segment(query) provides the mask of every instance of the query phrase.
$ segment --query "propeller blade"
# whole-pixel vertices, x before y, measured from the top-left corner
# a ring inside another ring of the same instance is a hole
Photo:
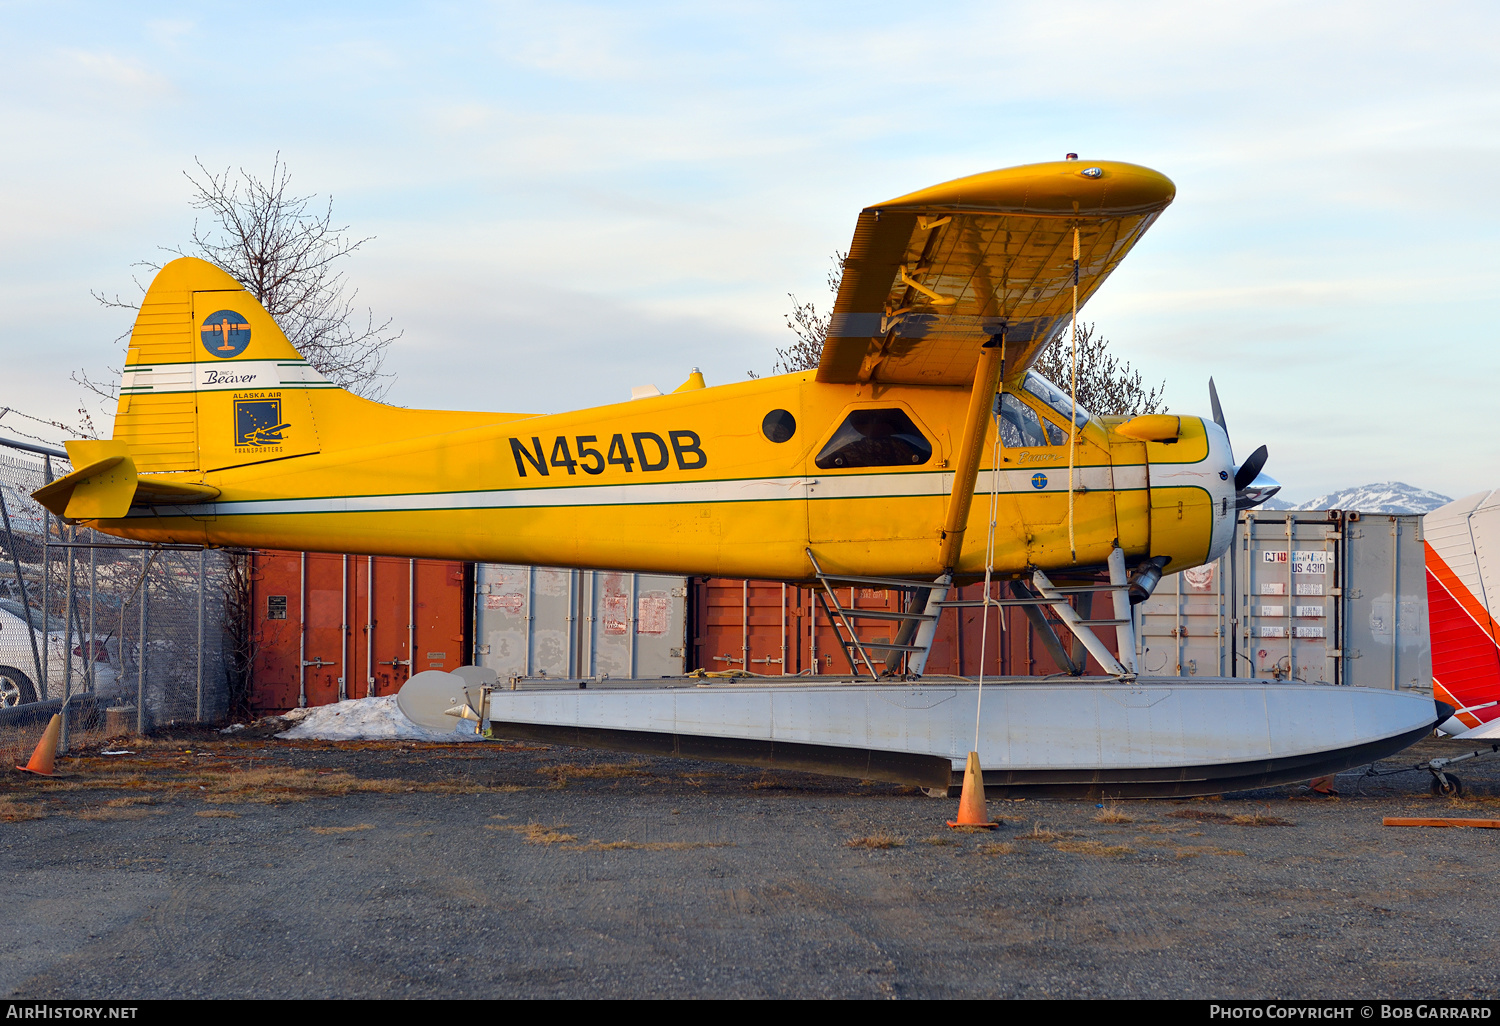
[[[1209,390],[1213,420],[1225,431],[1226,437],[1228,434],[1227,425],[1217,393],[1213,378],[1211,377],[1209,383]]]
[[[1236,491],[1242,491],[1252,484],[1259,475],[1268,458],[1268,451],[1266,445],[1261,445],[1246,459],[1236,472],[1234,480]]]

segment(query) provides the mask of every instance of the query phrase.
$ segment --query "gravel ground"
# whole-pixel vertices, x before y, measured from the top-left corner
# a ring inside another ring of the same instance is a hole
[[[10,910],[0,931],[0,993],[19,998],[288,997],[1496,997],[1496,920],[1484,899],[1500,830],[1383,828],[1383,815],[1500,816],[1500,755],[1470,763],[1464,800],[1431,797],[1426,774],[1339,778],[1340,799],[1311,798],[1304,787],[1269,789],[1211,800],[1096,803],[1036,800],[991,802],[1006,826],[992,833],[958,834],[942,827],[957,805],[889,785],[529,745],[293,742],[186,732],[133,743],[134,755],[104,756],[96,744],[63,763],[64,781],[11,777],[0,784],[0,863]],[[1429,740],[1386,767],[1473,747]]]

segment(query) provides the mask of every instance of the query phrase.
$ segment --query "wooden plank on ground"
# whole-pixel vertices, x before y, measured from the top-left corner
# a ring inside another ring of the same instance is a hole
[[[1435,818],[1423,817],[1412,818],[1402,817],[1385,817],[1382,825],[1401,827],[1457,827],[1500,828],[1500,819]]]

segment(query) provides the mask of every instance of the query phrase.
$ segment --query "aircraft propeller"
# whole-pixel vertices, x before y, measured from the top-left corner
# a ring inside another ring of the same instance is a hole
[[[1236,471],[1234,479],[1236,491],[1236,510],[1246,510],[1264,503],[1280,490],[1280,483],[1262,472],[1268,457],[1268,449],[1264,444],[1255,449]],[[1209,378],[1209,390],[1213,420],[1229,435],[1228,429],[1213,379]]]

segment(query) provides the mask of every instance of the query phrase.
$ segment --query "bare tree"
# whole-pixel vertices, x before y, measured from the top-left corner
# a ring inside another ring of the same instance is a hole
[[[232,276],[264,306],[297,349],[322,374],[341,387],[371,398],[380,398],[392,376],[381,371],[387,350],[403,333],[391,330],[391,319],[376,326],[372,310],[356,308],[357,289],[351,289],[337,261],[354,253],[372,237],[357,238],[333,222],[331,196],[325,205],[316,204],[316,194],[298,195],[290,192],[290,173],[277,154],[269,179],[264,181],[247,171],[213,173],[197,160],[198,173],[183,172],[193,189],[191,205],[207,216],[195,220],[189,246],[163,249],[172,255],[197,257],[215,264]],[[113,400],[117,386],[92,380],[81,371],[73,379],[104,398]],[[140,304],[94,292],[95,299],[107,307],[138,309]],[[145,260],[137,266],[153,273],[162,265]]]
[[[1093,322],[1079,322],[1077,358],[1079,405],[1096,414],[1122,416],[1165,412],[1167,408],[1164,401],[1165,382],[1150,388],[1144,386],[1141,373],[1133,369],[1128,361],[1122,362],[1108,352],[1110,343],[1103,335],[1097,333]],[[1050,342],[1034,365],[1034,370],[1066,391],[1070,391],[1072,378],[1072,354],[1071,321]]]
[[[797,341],[785,348],[776,348],[777,359],[773,365],[772,373],[787,373],[816,368],[819,364],[826,340],[831,318],[831,312],[820,314],[812,301],[800,304],[795,294],[788,294],[794,305],[792,312],[786,315],[786,324],[796,335]],[[836,250],[831,258],[831,266],[827,273],[827,284],[830,292],[836,297],[841,281],[847,254]]]

